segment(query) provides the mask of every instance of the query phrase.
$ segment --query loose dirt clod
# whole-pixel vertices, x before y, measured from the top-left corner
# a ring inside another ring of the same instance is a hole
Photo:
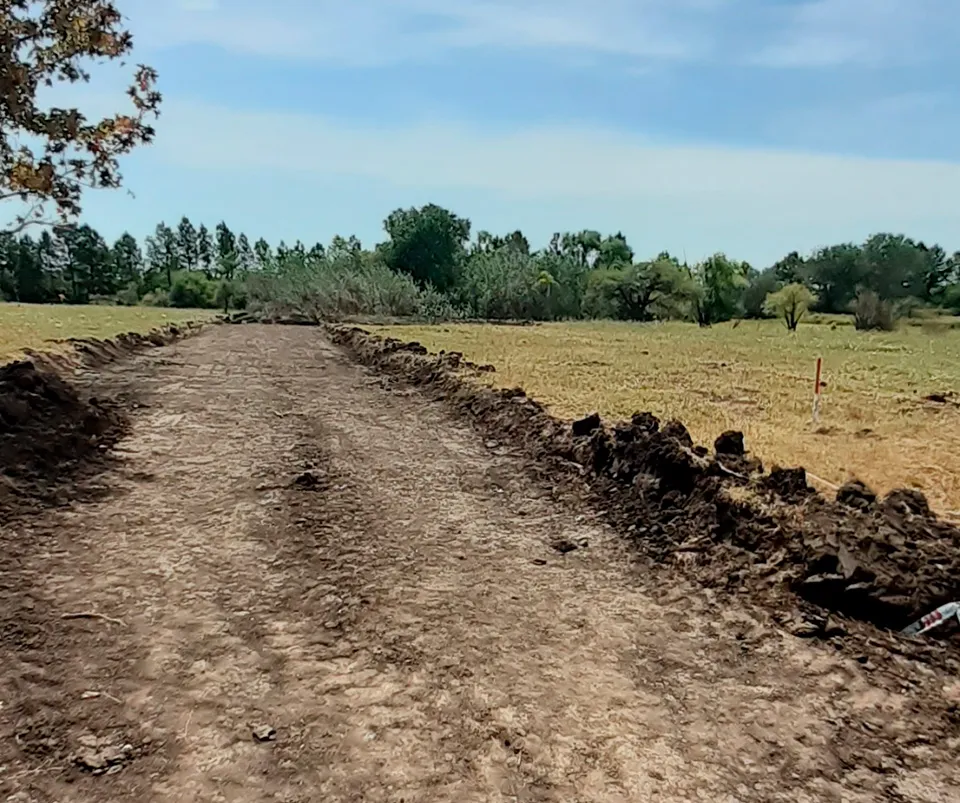
[[[275,741],[277,737],[277,732],[272,726],[266,725],[258,725],[252,728],[252,734],[254,741],[261,743]]]
[[[716,440],[714,446],[715,453],[718,455],[739,457],[745,455],[746,451],[744,443],[744,437],[742,432],[734,431],[727,431],[720,435]]]
[[[572,423],[572,433],[574,437],[581,437],[586,436],[602,426],[602,422],[599,413],[593,413]]]
[[[858,480],[851,480],[839,488],[836,494],[836,501],[845,505],[863,510],[869,509],[876,501],[877,497],[875,493],[863,483]]]

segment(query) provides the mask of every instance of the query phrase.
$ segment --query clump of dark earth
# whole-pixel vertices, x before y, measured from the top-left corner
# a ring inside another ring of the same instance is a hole
[[[774,465],[769,475],[763,479],[763,487],[773,492],[785,502],[800,502],[815,495],[815,491],[807,483],[805,470],[799,467],[785,469]]]
[[[562,538],[553,541],[550,547],[560,554],[566,554],[588,546],[587,541],[575,542],[569,539]]]
[[[291,484],[295,487],[304,490],[319,490],[325,488],[327,484],[327,480],[325,475],[319,472],[311,470],[308,470],[301,473],[294,478]]]
[[[785,591],[797,594],[797,605],[814,605],[826,614],[837,613],[896,630],[944,603],[960,599],[960,530],[933,515],[923,494],[910,489],[891,492],[879,503],[864,486],[846,485],[838,500],[827,500],[808,485],[804,468],[773,468],[768,474],[749,453],[741,433],[726,432],[714,443],[716,458],[695,444],[683,424],[674,420],[663,425],[650,413],[639,412],[628,421],[607,424],[593,415],[572,424],[552,417],[544,406],[518,389],[497,391],[444,368],[441,358],[395,340],[385,340],[353,327],[330,327],[332,338],[352,350],[362,362],[420,387],[465,415],[488,437],[524,447],[543,474],[549,472],[553,483],[567,482],[571,489],[583,488],[611,523],[651,558],[683,568],[706,585],[768,599],[776,610],[783,608]],[[839,633],[825,618],[810,631],[822,637]]]
[[[122,434],[122,415],[114,405],[94,398],[87,398],[53,372],[38,369],[32,361],[23,360],[0,366],[0,513],[9,515],[33,500],[49,500],[55,489],[84,461],[102,453]]]
[[[843,485],[837,490],[836,497],[837,502],[855,508],[866,510],[870,508],[876,501],[877,497],[875,493],[861,481],[857,480],[851,480]]]
[[[715,441],[714,450],[717,455],[732,456],[739,457],[744,456],[746,452],[743,433],[736,431],[728,431],[721,434]]]
[[[602,426],[602,422],[599,413],[593,413],[572,423],[572,433],[574,437],[581,437],[586,436]]]

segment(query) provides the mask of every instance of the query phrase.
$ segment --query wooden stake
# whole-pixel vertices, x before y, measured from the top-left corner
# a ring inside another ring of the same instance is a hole
[[[816,363],[815,383],[813,409],[813,419],[814,423],[819,423],[820,419],[821,393],[822,361],[822,357],[818,357]]]

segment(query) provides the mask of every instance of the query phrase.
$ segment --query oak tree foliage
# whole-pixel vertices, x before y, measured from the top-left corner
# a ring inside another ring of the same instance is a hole
[[[67,225],[79,216],[83,189],[121,187],[119,158],[152,139],[155,131],[147,122],[158,114],[161,95],[155,88],[157,76],[153,69],[142,64],[133,69],[132,82],[128,89],[129,109],[98,120],[89,120],[79,108],[46,107],[41,97],[48,88],[91,81],[91,68],[111,62],[124,64],[134,45],[116,3],[109,0],[0,0],[0,200],[13,202],[19,210],[7,232],[16,233],[33,224],[56,223]]]

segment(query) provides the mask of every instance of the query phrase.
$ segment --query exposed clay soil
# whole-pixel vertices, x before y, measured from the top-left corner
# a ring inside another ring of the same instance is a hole
[[[838,618],[824,624],[824,640],[800,640],[772,621],[767,596],[751,593],[728,594],[687,580],[676,564],[684,554],[708,567],[728,564],[693,538],[719,543],[719,529],[693,533],[693,521],[724,523],[708,487],[752,468],[731,434],[721,443],[722,461],[677,449],[684,431],[640,417],[619,435],[586,421],[578,438],[519,392],[469,394],[451,372],[471,369],[457,354],[436,358],[392,348],[405,376],[425,383],[429,362],[437,380],[423,385],[459,405],[454,412],[419,390],[359,366],[315,327],[212,327],[200,335],[80,374],[72,383],[78,396],[122,401],[126,426],[95,479],[105,493],[3,523],[4,571],[0,609],[9,613],[0,640],[0,800],[27,801],[690,801],[944,801],[960,799],[960,774],[953,759],[960,742],[960,684],[947,646],[931,648],[943,661],[920,660],[898,637]],[[597,514],[596,505],[624,487],[636,538],[652,547],[637,551]],[[364,358],[401,372],[379,345],[342,333]],[[459,415],[466,409],[487,431],[481,435]],[[569,453],[532,446],[552,443],[565,437]],[[665,558],[678,542],[690,550]],[[758,575],[753,559],[743,580]]]
[[[375,337],[355,327],[332,327],[332,336],[377,369],[427,388],[465,412],[492,437],[503,432],[534,456],[562,461],[586,478],[593,501],[605,509],[609,520],[656,560],[678,562],[707,584],[735,591],[752,588],[774,596],[788,590],[826,610],[897,630],[944,603],[960,600],[960,530],[932,514],[923,495],[910,489],[890,492],[882,501],[860,482],[841,487],[836,500],[827,500],[808,486],[803,468],[764,470],[761,464],[746,453],[742,432],[725,432],[718,437],[712,450],[696,446],[681,421],[662,423],[650,413],[636,413],[630,421],[607,425],[595,414],[570,424],[553,418],[541,403],[527,397],[522,390],[492,390],[470,380],[470,366],[456,352],[430,356],[420,344]],[[795,629],[818,633],[809,616],[797,618]]]

